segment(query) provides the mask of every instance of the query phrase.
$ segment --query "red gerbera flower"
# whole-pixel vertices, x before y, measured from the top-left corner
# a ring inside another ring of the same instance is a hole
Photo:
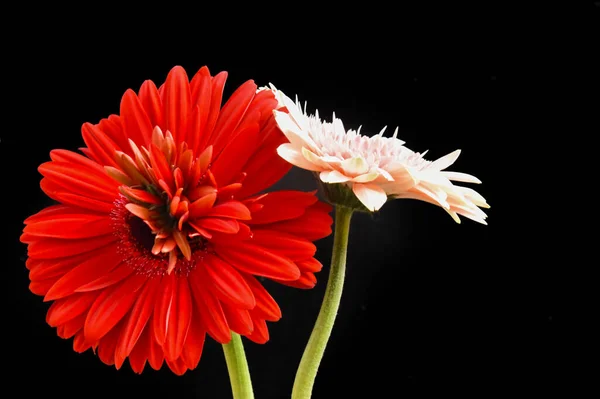
[[[80,149],[85,156],[65,150],[51,151],[51,161],[40,165],[41,189],[58,203],[28,218],[20,241],[28,244],[28,261],[31,291],[53,302],[46,317],[62,338],[74,337],[74,349],[80,353],[92,347],[104,363],[120,368],[127,357],[134,372],[141,372],[147,362],[156,370],[165,362],[178,375],[198,365],[206,333],[220,343],[228,343],[231,330],[261,344],[269,339],[266,321],[276,321],[282,316],[278,305],[254,276],[261,276],[299,288],[312,288],[316,281],[313,273],[321,270],[312,241],[331,234],[330,206],[318,201],[314,193],[287,191],[258,194],[281,178],[291,166],[277,155],[276,148],[286,141],[271,115],[278,105],[271,90],[259,90],[252,80],[241,85],[221,109],[222,95],[227,73],[223,71],[212,78],[207,67],[202,67],[190,82],[182,67],[174,67],[158,90],[152,81],[144,82],[138,94],[129,89],[122,98],[119,116],[113,115],[96,125],[85,123],[81,131],[87,147]]]

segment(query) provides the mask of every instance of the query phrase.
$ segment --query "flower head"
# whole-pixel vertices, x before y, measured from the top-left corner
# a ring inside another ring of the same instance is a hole
[[[150,81],[144,82],[138,94],[129,89],[122,98],[119,115],[113,115],[97,124],[84,123],[82,133],[86,146],[81,155],[64,149],[50,152],[51,161],[40,165],[42,190],[58,203],[28,218],[20,241],[28,244],[27,267],[30,271],[31,291],[52,302],[46,321],[64,338],[74,337],[74,349],[80,353],[92,347],[104,363],[120,368],[127,357],[134,371],[141,372],[147,362],[156,370],[165,362],[177,375],[198,366],[206,333],[220,343],[229,342],[231,330],[261,344],[269,339],[266,321],[276,321],[282,316],[278,305],[255,276],[261,276],[298,288],[312,288],[321,265],[314,257],[316,248],[312,241],[331,234],[330,206],[317,201],[315,193],[288,191],[261,194],[292,167],[278,156],[275,149],[286,141],[271,115],[278,104],[271,91],[259,91],[252,80],[238,88],[222,108],[221,103],[226,72],[212,76],[205,66],[190,81],[182,67],[174,67],[160,89]]]
[[[486,214],[478,207],[489,207],[484,198],[472,189],[454,185],[451,181],[482,183],[476,177],[467,174],[443,170],[453,164],[460,153],[459,149],[433,162],[423,159],[424,154],[417,153],[404,146],[404,142],[397,138],[397,128],[392,137],[384,137],[385,126],[378,135],[370,137],[361,135],[360,131],[346,130],[341,120],[333,116],[331,123],[320,120],[317,110],[316,115],[308,115],[298,101],[294,102],[283,93],[270,86],[279,101],[279,107],[273,111],[278,125],[290,142],[279,145],[277,150],[280,156],[292,164],[317,173],[335,203],[342,196],[347,205],[349,189],[362,206],[371,212],[380,209],[389,198],[410,198],[426,201],[440,206],[450,214],[455,221],[460,222],[459,214],[476,221],[485,224]]]

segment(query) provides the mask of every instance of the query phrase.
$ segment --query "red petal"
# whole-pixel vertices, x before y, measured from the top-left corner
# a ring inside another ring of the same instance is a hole
[[[193,222],[188,221],[188,225],[193,229],[195,230],[194,232],[190,232],[189,235],[190,237],[194,237],[198,235],[198,234],[210,240],[213,236],[211,233],[197,225]]]
[[[316,284],[317,280],[312,272],[304,272],[299,279],[292,281],[287,281],[273,280],[281,284],[296,288],[303,289],[313,289]]]
[[[289,191],[287,190],[268,193],[255,202],[264,206],[261,209],[252,213],[252,220],[247,223],[252,225],[257,224],[264,224],[271,223],[283,220],[294,219],[304,214],[307,208],[318,201],[314,192]]]
[[[88,148],[87,147],[86,155],[94,160],[102,166],[108,165],[110,166],[117,167],[114,157],[116,151],[119,151],[119,146],[108,137],[98,126],[88,123],[84,123],[81,128],[82,136]]]
[[[134,189],[122,186],[118,188],[123,194],[135,200],[149,204],[159,205],[163,205],[163,200],[156,196],[144,190]]]
[[[73,319],[88,310],[97,297],[98,293],[86,293],[82,294],[74,294],[66,298],[60,299],[53,303],[49,309],[46,318],[46,322],[53,327],[63,324]]]
[[[189,219],[192,220],[201,216],[207,213],[212,207],[215,202],[217,197],[217,193],[211,193],[201,197],[192,203],[190,205],[188,209],[189,213]]]
[[[211,254],[207,254],[204,258],[204,264],[207,274],[211,278],[210,286],[214,288],[214,291],[221,300],[239,308],[246,309],[251,309],[255,307],[256,303],[254,296],[250,287],[246,281],[238,271],[230,265],[219,258]]]
[[[190,283],[190,287],[193,294],[194,302],[202,318],[202,323],[206,328],[209,335],[219,343],[226,343],[231,340],[231,336],[229,327],[220,303],[212,293],[211,294],[206,286],[206,272],[201,268],[197,268],[189,275]]]
[[[209,105],[211,98],[210,99],[211,79],[210,72],[208,66],[202,66],[198,71],[193,77],[190,83],[191,100],[193,105]]]
[[[28,258],[27,262],[34,264],[30,271],[29,276],[31,280],[42,280],[54,277],[58,277],[62,276],[67,272],[86,260],[99,254],[105,251],[104,247],[93,251],[74,256],[62,258],[50,259],[42,259]]]
[[[117,196],[117,188],[119,184],[106,175],[101,178],[96,174],[88,170],[81,168],[77,168],[71,163],[51,161],[42,164],[37,168],[41,174],[56,184],[64,188],[64,191],[86,196],[93,199],[109,203],[113,202]]]
[[[107,274],[97,279],[76,289],[76,292],[85,292],[99,290],[115,284],[121,281],[133,273],[134,270],[132,266],[126,263],[122,263]]]
[[[200,232],[208,230],[215,232],[219,232],[227,234],[233,234],[237,233],[240,229],[240,225],[236,220],[232,219],[205,218],[195,220],[193,228]]]
[[[269,339],[269,335],[268,328],[264,319],[258,318],[254,312],[250,311],[252,317],[254,328],[253,332],[246,337],[255,343],[262,344],[266,343]]]
[[[59,217],[67,215],[80,214],[82,213],[81,209],[75,208],[70,206],[62,205],[51,205],[32,215],[28,217],[24,220],[24,224],[27,225],[36,222],[50,220],[54,219],[55,217]],[[86,212],[84,214],[92,214]]]
[[[92,347],[92,343],[88,342],[85,337],[84,335],[84,331],[80,329],[75,335],[73,341],[73,347],[74,351],[78,353],[82,353],[91,348]]]
[[[158,180],[164,180],[167,184],[170,189],[175,187],[172,173],[171,172],[170,166],[167,161],[163,152],[152,142],[150,145],[150,159],[152,168]],[[166,190],[168,192],[170,191]]]
[[[169,361],[173,361],[180,357],[188,333],[192,316],[192,303],[191,294],[187,278],[180,277],[176,281],[176,289],[174,295],[173,303],[169,315],[169,326],[164,347],[165,358]]]
[[[283,280],[297,280],[300,276],[300,272],[298,268],[290,259],[282,257],[271,252],[262,247],[251,244],[245,241],[240,241],[229,247],[217,246],[214,249],[221,258],[235,267],[239,270],[255,275],[263,276],[269,278]]]
[[[119,338],[115,354],[115,363],[119,369],[127,356],[129,356],[145,328],[148,321],[154,310],[154,306],[160,283],[159,278],[152,278],[145,283],[144,287],[140,289],[134,304],[127,317],[123,319],[123,324]]]
[[[152,128],[158,126],[162,128],[164,127],[164,123],[162,113],[162,105],[158,91],[154,83],[147,79],[142,85],[139,92],[139,99],[149,119]]]
[[[132,203],[127,203],[125,206],[126,209],[134,215],[139,218],[145,221],[150,221],[152,220],[155,213],[147,208],[143,206]]]
[[[154,329],[154,324],[153,320],[156,316],[153,313],[152,320],[148,321],[147,327],[150,338],[149,340],[148,355],[148,362],[154,370],[158,370],[161,368],[164,361],[164,355],[161,346],[157,343],[155,338],[156,336]]]
[[[304,260],[295,262],[302,272],[318,272],[322,270],[322,264],[316,259],[312,257],[311,258],[305,259]]]
[[[215,154],[218,154],[211,168],[213,175],[220,186],[224,186],[228,184],[241,173],[243,167],[251,157],[259,142],[259,136],[261,132],[257,123],[250,125],[227,144],[220,154],[215,147]]]
[[[91,282],[108,273],[118,265],[121,261],[121,255],[118,254],[115,247],[111,247],[89,258],[71,270],[59,279],[45,296],[44,301],[55,300],[72,294],[80,287]]]
[[[125,135],[123,130],[121,117],[113,114],[108,117],[101,120],[96,126],[111,140],[115,143],[117,150],[123,151],[131,154],[128,143],[128,139]]]
[[[191,102],[194,110],[193,112],[192,121],[188,127],[189,128],[187,140],[189,146],[195,153],[199,152],[201,142],[207,142],[208,138],[202,136],[205,127],[207,123],[210,111],[211,97],[211,78],[210,73],[207,67],[202,67],[193,78],[190,84],[191,96]]]
[[[71,320],[57,327],[57,335],[63,339],[67,339],[72,337],[78,332],[82,330],[87,314],[83,313]]]
[[[122,119],[124,131],[126,136],[138,145],[142,145],[147,146],[151,141],[153,126],[140,101],[134,91],[130,89],[127,90],[122,98],[120,106],[120,114]]]
[[[259,114],[260,116],[259,122],[263,128],[267,121],[272,118],[273,110],[277,108],[278,102],[274,95],[272,91],[268,90],[262,90],[257,93],[249,107],[245,117],[241,124],[248,123],[247,119],[253,114]]]
[[[201,139],[198,143],[196,153],[203,149],[207,146],[216,123],[221,109],[221,105],[224,86],[228,75],[227,72],[224,71],[219,73],[211,79],[210,101],[210,105],[206,122],[206,124],[202,125],[200,135]],[[198,104],[202,108],[202,104]]]
[[[86,340],[90,342],[94,342],[100,339],[116,325],[130,309],[138,294],[138,291],[147,279],[147,277],[140,275],[134,275],[117,285],[104,290],[98,297],[92,306],[86,319],[84,329]]]
[[[52,161],[72,164],[80,169],[84,169],[101,176],[105,175],[104,171],[103,166],[92,160],[86,157],[71,151],[59,149],[55,149],[50,152],[50,157]]]
[[[214,146],[215,153],[219,153],[224,148],[226,143],[231,139],[231,134],[240,123],[247,109],[255,95],[257,87],[253,80],[249,80],[243,84],[232,94],[230,98],[222,108],[209,142]]]
[[[166,363],[173,373],[179,376],[183,375],[187,370],[187,367],[182,359],[178,359],[174,361],[172,361],[166,360]]]
[[[169,326],[168,322],[169,320],[169,314],[173,305],[174,296],[176,283],[174,274],[169,274],[162,277],[159,290],[161,293],[156,299],[153,321],[153,328],[156,342],[161,346],[163,346],[166,339]]]
[[[202,353],[205,340],[206,331],[201,321],[201,317],[195,305],[192,314],[192,318],[181,356],[186,365],[190,369],[195,369],[199,363]]]
[[[269,225],[269,229],[286,232],[303,237],[311,241],[317,240],[329,236],[332,232],[331,228],[333,220],[329,213],[331,212],[331,206],[321,202],[317,202],[306,210],[304,214],[297,218],[275,223]]]
[[[52,279],[33,281],[29,284],[29,287],[30,291],[36,295],[44,296],[56,281],[56,280],[57,279],[53,278]]]
[[[87,197],[87,196],[72,193],[67,189],[53,181],[46,178],[41,180],[40,185],[43,191],[51,198],[64,204],[93,211],[107,214],[111,212],[114,206],[112,202],[106,202]]]
[[[277,321],[282,317],[281,311],[277,303],[273,298],[256,278],[247,274],[243,274],[243,276],[251,288],[256,300],[256,306],[252,311],[260,318],[271,321]]]
[[[226,186],[218,188],[218,195],[220,200],[222,201],[226,200],[233,199],[235,194],[242,188],[242,184],[240,183],[232,183]]]
[[[28,247],[28,255],[33,258],[50,259],[62,258],[89,252],[112,243],[118,239],[113,234],[90,238],[74,240],[67,240],[50,238],[42,239],[30,243]]]
[[[166,129],[171,132],[175,141],[180,142],[185,141],[187,125],[191,115],[191,105],[189,81],[185,70],[180,66],[173,67],[168,75],[165,83],[163,109]]]
[[[255,124],[262,131],[260,128],[261,124],[261,112],[251,105],[255,103],[256,95],[251,104],[245,114],[243,119],[230,136],[230,141],[238,139],[238,135],[250,126]],[[256,143],[256,148],[263,143],[266,138],[264,134],[260,134]],[[268,114],[273,111],[264,110]]]
[[[290,234],[274,230],[260,229],[253,229],[253,242],[257,245],[267,248],[272,252],[279,255],[290,259],[293,261],[300,261],[314,256],[316,252],[316,246],[311,242],[303,238],[297,237]]]
[[[237,219],[242,220],[250,220],[251,216],[250,212],[246,205],[238,201],[229,201],[222,204],[212,207],[206,215],[213,217],[221,217]]]
[[[106,216],[81,213],[80,214],[62,215],[58,215],[52,219],[31,223],[25,227],[23,231],[31,236],[61,238],[75,239],[99,236],[111,233],[113,229],[110,218]]]
[[[239,199],[262,191],[276,183],[291,169],[292,165],[279,156],[276,151],[278,146],[288,141],[280,132],[272,137],[274,139],[267,139],[263,145],[255,151],[253,155],[242,169],[248,176],[244,182],[242,189],[238,194]],[[262,134],[268,134],[268,131],[262,129]]]
[[[99,341],[98,346],[97,353],[102,362],[108,365],[115,365],[115,352],[119,336],[120,336],[121,332],[122,323],[120,323],[112,329]],[[117,368],[120,368],[120,364]]]
[[[150,328],[148,327],[143,329],[142,333],[133,349],[129,355],[129,360],[131,367],[135,373],[141,374],[143,370],[148,359],[150,348],[153,338],[150,334]]]
[[[224,313],[226,317],[231,330],[241,335],[247,335],[251,334],[254,328],[253,326],[253,322],[248,311],[249,310],[235,308],[225,303],[222,304]]]

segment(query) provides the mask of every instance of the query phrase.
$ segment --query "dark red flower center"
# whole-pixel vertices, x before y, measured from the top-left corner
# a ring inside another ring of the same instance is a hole
[[[139,147],[130,140],[134,158],[120,151],[115,155],[119,168],[107,166],[106,170],[113,178],[123,184],[119,189],[123,197],[115,203],[114,217],[120,220],[116,229],[121,232],[123,223],[127,224],[126,233],[127,237],[121,240],[136,241],[133,245],[139,250],[162,261],[168,254],[168,264],[165,270],[169,274],[175,269],[181,256],[187,261],[191,261],[194,250],[205,249],[207,241],[211,239],[215,233],[237,234],[242,226],[248,229],[240,220],[250,220],[250,212],[244,204],[234,199],[234,195],[241,187],[241,182],[237,182],[224,187],[218,188],[214,177],[210,170],[212,155],[212,146],[207,147],[198,157],[194,157],[193,151],[183,142],[177,147],[170,133],[163,134],[159,127],[155,127],[149,148]],[[120,208],[126,209],[125,215],[121,213]],[[151,269],[157,269],[155,264]]]
[[[135,216],[131,215],[131,216],[127,218],[128,227],[131,235],[144,250],[151,251],[154,244],[154,235],[149,227],[145,224],[143,220]]]

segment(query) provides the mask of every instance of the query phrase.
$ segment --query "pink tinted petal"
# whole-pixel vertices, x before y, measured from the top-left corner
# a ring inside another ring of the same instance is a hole
[[[326,183],[342,183],[351,180],[351,178],[347,176],[336,170],[325,170],[327,171],[322,171],[319,176],[322,181]]]
[[[341,162],[340,166],[344,172],[346,174],[350,176],[357,176],[365,174],[369,171],[369,166],[366,160],[361,156],[350,158]]]
[[[439,171],[445,169],[453,164],[459,156],[461,152],[461,150],[457,150],[444,156],[431,163],[428,167],[429,168],[434,169]]]
[[[324,169],[316,165],[307,160],[298,149],[294,147],[294,144],[286,143],[281,145],[277,148],[277,152],[281,157],[291,164],[300,168],[312,171],[320,171]]]
[[[387,200],[387,195],[383,189],[376,185],[371,183],[367,183],[365,184],[353,184],[353,191],[356,196],[361,202],[365,207],[371,211],[375,211],[380,209],[384,205]]]
[[[481,184],[481,180],[480,180],[474,176],[465,173],[446,171],[439,172],[448,179],[452,181],[456,181],[470,183]]]

